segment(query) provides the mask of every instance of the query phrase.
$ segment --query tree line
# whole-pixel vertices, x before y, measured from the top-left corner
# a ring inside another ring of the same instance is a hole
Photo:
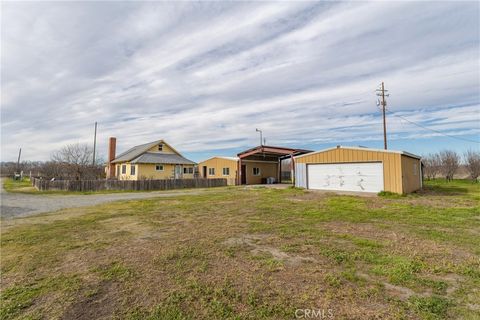
[[[13,176],[15,172],[19,173],[23,170],[24,176],[30,175],[47,179],[68,180],[92,180],[105,178],[105,161],[97,156],[93,165],[93,149],[86,144],[81,144],[77,143],[67,145],[52,153],[49,161],[24,161],[19,164],[15,162],[3,162],[1,165],[1,171],[2,175]]]
[[[444,150],[437,153],[431,153],[423,157],[422,156],[423,172],[426,179],[434,179],[441,176],[444,177],[448,181],[453,180],[454,175],[458,172],[459,168],[463,164],[471,179],[476,181],[480,175],[480,151],[468,150],[463,155],[451,150]]]
[[[52,154],[50,160],[45,162],[37,161],[26,161],[22,162],[18,165],[14,162],[2,162],[0,167],[2,175],[11,176],[16,172],[24,171],[24,175],[29,175],[31,171],[33,176],[38,176],[49,179],[53,178],[57,179],[74,180],[92,180],[105,178],[105,161],[98,157],[93,165],[93,149],[86,144],[76,144],[66,145]],[[423,172],[425,179],[434,179],[441,176],[450,181],[458,171],[461,165],[465,167],[471,179],[476,181],[480,175],[480,152],[472,150],[466,151],[463,155],[451,150],[444,150],[437,153],[432,153],[422,157]]]

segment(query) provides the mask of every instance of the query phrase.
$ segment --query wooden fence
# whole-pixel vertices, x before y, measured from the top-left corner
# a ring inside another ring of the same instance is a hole
[[[32,185],[37,189],[42,191],[47,190],[78,191],[82,192],[89,191],[114,190],[144,191],[159,190],[165,190],[189,188],[203,188],[227,186],[227,180],[222,178],[208,179],[181,179],[159,180],[57,180],[53,181],[36,178],[32,178]]]

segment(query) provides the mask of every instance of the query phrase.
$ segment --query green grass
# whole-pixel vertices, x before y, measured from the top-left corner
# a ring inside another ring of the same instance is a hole
[[[93,207],[64,210],[57,213],[2,222],[1,258],[2,289],[0,319],[59,318],[66,314],[72,317],[79,316],[79,310],[90,310],[93,314],[122,319],[293,319],[295,308],[332,308],[336,318],[357,318],[474,319],[479,317],[480,285],[480,226],[479,185],[466,181],[432,181],[418,194],[399,196],[359,197],[317,193],[291,188],[282,190],[265,188],[223,188],[196,195],[110,203]]]
[[[61,292],[66,296],[79,288],[79,280],[76,275],[72,275],[66,276],[62,275],[57,277],[33,279],[22,284],[12,286],[2,291],[1,298],[0,319],[6,319],[13,318],[31,306],[38,297],[49,294],[54,291]]]
[[[11,178],[3,178],[2,180],[4,189],[8,192],[31,192],[35,190],[35,188],[33,188],[29,178],[24,178],[21,180],[15,180]]]
[[[134,272],[129,268],[125,266],[120,262],[115,261],[107,265],[98,267],[93,269],[93,271],[98,272],[104,280],[112,281],[110,280],[119,281],[126,281],[134,276]]]

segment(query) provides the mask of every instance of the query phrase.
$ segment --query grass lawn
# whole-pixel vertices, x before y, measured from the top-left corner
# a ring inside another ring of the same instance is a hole
[[[336,319],[442,319],[480,319],[480,186],[466,181],[445,182],[434,181],[422,193],[407,196],[389,195],[378,197],[343,196],[295,189],[278,189],[233,187],[209,190],[206,194],[113,203],[87,208],[70,209],[34,217],[2,221],[1,254],[2,285],[0,319],[84,319],[105,318],[130,319],[295,319],[295,309],[322,309]]]
[[[6,192],[12,192],[30,193],[38,191],[32,186],[32,184],[29,178],[25,178],[22,180],[14,180],[11,178],[2,178],[3,186]]]

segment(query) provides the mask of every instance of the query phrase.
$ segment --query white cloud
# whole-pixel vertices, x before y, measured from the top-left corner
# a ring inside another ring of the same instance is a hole
[[[94,120],[99,122],[99,145],[103,153],[109,135],[118,136],[119,149],[163,137],[181,151],[205,152],[222,149],[239,149],[256,144],[255,126],[263,129],[269,143],[315,147],[324,144],[382,140],[381,117],[376,105],[375,87],[384,80],[391,94],[388,100],[390,110],[398,115],[453,136],[471,138],[479,135],[480,76],[478,3],[368,2],[339,3],[331,2],[197,2],[132,2],[36,3],[2,2],[2,82],[1,86],[2,160],[13,160],[18,146],[28,146],[24,153],[27,159],[47,159],[52,151],[64,144],[78,141],[90,143]],[[438,136],[435,132],[421,129],[397,117],[389,115],[388,126],[391,139],[413,139]]]

